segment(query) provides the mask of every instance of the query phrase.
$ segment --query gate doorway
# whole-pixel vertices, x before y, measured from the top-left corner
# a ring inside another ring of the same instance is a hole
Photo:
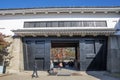
[[[35,61],[37,65],[37,70],[44,70],[44,58],[35,58]]]
[[[78,51],[79,47],[79,42],[78,41],[74,42],[66,41],[62,42],[64,41],[58,41],[60,42],[56,41],[52,41],[51,46],[51,50],[50,59],[53,61],[54,65],[55,68],[59,68],[61,66],[58,64],[62,63],[62,68],[66,69],[75,70],[79,70],[79,66],[80,62],[79,64],[78,62],[80,58],[79,53],[79,49]]]
[[[35,38],[31,37],[33,38],[23,38],[23,45],[24,55],[23,53],[24,61],[24,70],[33,70],[34,59],[35,60],[36,60],[39,67],[39,70],[48,70],[50,67],[50,60],[53,60],[54,63],[56,68],[57,68],[59,63],[62,62],[63,62],[63,68],[70,69],[72,69],[84,71],[97,71],[106,70],[107,58],[107,37],[94,37],[76,38],[42,38]]]

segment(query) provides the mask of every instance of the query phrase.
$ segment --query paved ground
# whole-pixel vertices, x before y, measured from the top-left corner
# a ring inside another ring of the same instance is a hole
[[[74,71],[70,71],[69,73],[73,74],[74,75],[66,76],[64,75],[60,76],[56,76],[58,75],[52,76],[48,75],[48,73],[46,72],[38,72],[39,76],[39,78],[32,78],[31,76],[32,72],[23,72],[19,74],[12,74],[4,76],[2,76],[1,75],[0,80],[120,80],[120,78],[111,77],[109,74],[110,73],[105,72],[101,71],[103,72],[98,71],[100,72],[92,71],[93,72],[88,72]],[[60,72],[61,74],[65,71],[63,70],[59,70],[59,74]]]

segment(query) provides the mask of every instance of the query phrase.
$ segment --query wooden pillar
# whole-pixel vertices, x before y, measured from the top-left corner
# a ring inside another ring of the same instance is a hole
[[[46,40],[45,43],[45,59],[44,70],[49,70],[50,66],[50,59],[51,47],[51,41],[50,40]]]

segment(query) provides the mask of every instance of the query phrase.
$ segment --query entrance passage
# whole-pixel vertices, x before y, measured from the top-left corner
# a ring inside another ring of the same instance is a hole
[[[61,42],[63,41],[58,42],[54,41],[50,44],[52,44],[51,47],[52,45],[51,50],[51,58],[49,58],[53,61],[54,65],[55,68],[59,68],[62,67],[62,68],[75,70],[79,69],[77,63],[78,59],[80,59],[78,55],[77,57],[78,53],[77,49],[79,48],[76,48],[80,46],[78,44],[80,43],[77,42],[71,42],[67,41],[69,42]]]

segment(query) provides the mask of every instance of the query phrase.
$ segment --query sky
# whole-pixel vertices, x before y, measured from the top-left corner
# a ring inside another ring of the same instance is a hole
[[[78,6],[80,7],[83,6],[81,7],[86,6],[92,6],[90,7],[95,6],[120,6],[120,0],[0,0],[0,9],[11,8],[28,8],[43,7],[77,7]]]

